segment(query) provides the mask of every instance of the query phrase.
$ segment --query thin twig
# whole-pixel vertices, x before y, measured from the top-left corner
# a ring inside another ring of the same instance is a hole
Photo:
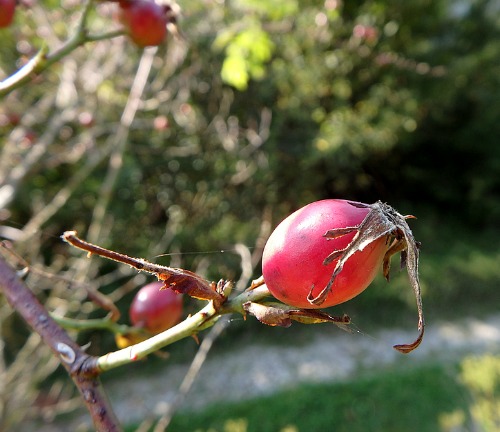
[[[36,73],[44,68],[44,65],[48,51],[48,47],[44,44],[35,56],[31,59],[20,69],[17,72],[0,82],[0,96],[7,94],[28,81]]]
[[[18,164],[12,166],[9,173],[5,177],[0,188],[0,208],[7,207],[14,198],[18,188],[24,178],[47,152],[47,148],[53,143],[57,135],[65,124],[73,118],[74,113],[70,110],[60,114],[55,114],[50,120],[43,134]]]
[[[109,319],[110,321],[115,322],[120,318],[121,313],[112,300],[107,296],[99,291],[93,286],[87,283],[74,281],[72,278],[52,273],[43,269],[31,265],[13,249],[13,247],[11,243],[7,241],[0,241],[0,254],[11,257],[16,263],[18,265],[23,267],[21,271],[25,273],[29,272],[35,274],[44,278],[44,279],[60,281],[64,282],[71,286],[78,286],[84,289],[87,293],[88,298],[94,303],[103,309],[110,312]]]
[[[162,274],[182,277],[189,273],[189,277],[196,277],[196,274],[181,269],[164,266],[152,263],[143,259],[131,257],[127,255],[110,250],[80,239],[75,231],[66,231],[62,236],[63,240],[69,243],[73,246],[88,252],[89,256],[93,254],[98,255],[117,262],[123,263],[139,271],[142,271],[157,275]],[[198,277],[199,281],[205,281],[199,277]]]
[[[123,165],[123,157],[128,139],[129,130],[133,120],[139,107],[140,101],[150,73],[157,47],[151,47],[144,50],[132,85],[128,99],[121,117],[120,126],[113,138],[112,152],[110,156],[107,173],[100,190],[99,194],[99,198],[94,208],[92,220],[88,233],[88,239],[92,242],[97,242],[101,236],[101,232],[105,217],[119,173]]]
[[[118,324],[112,320],[110,316],[102,318],[88,319],[76,319],[58,316],[51,313],[51,317],[63,328],[69,330],[107,330],[115,334],[128,334],[133,333],[144,334],[144,330],[132,327],[122,324]]]

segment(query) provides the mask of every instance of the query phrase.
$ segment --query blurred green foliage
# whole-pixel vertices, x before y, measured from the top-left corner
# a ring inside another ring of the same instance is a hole
[[[500,47],[498,12],[493,1],[481,0],[464,3],[422,0],[407,2],[375,1],[283,1],[244,0],[208,7],[201,1],[180,2],[179,36],[170,35],[169,43],[158,49],[142,100],[123,147],[116,181],[108,191],[102,187],[111,169],[108,155],[119,147],[114,141],[142,51],[123,38],[87,44],[36,78],[34,82],[4,98],[0,107],[1,183],[4,187],[26,161],[34,160],[13,184],[14,195],[5,201],[1,215],[4,225],[22,229],[48,208],[54,213],[35,226],[40,254],[33,252],[33,235],[15,246],[34,262],[50,265],[71,253],[57,238],[66,229],[78,229],[83,237],[96,219],[95,208],[105,195],[109,198],[99,243],[133,255],[204,272],[210,278],[237,278],[241,272],[239,255],[207,252],[231,249],[240,242],[254,250],[255,277],[259,275],[259,252],[270,228],[297,207],[321,198],[342,197],[371,202],[381,199],[419,217],[417,224],[433,225],[425,234],[433,249],[438,244],[441,226],[451,220],[457,232],[493,229],[500,215],[500,148],[497,142],[500,125],[499,69]],[[2,76],[9,75],[37,52],[43,40],[55,50],[72,32],[80,16],[81,4],[67,0],[59,9],[47,2],[19,8],[14,26],[1,31],[0,68]],[[100,3],[90,12],[90,30],[97,35],[119,25],[113,21],[113,4]],[[108,273],[117,267],[101,263],[93,275]],[[101,288],[111,293],[121,282],[113,281]],[[67,191],[62,206],[54,205],[62,190]],[[457,240],[453,234],[445,246]],[[159,253],[175,254],[156,258]]]
[[[264,207],[271,205],[274,225],[291,210],[312,200],[329,197],[347,197],[370,201],[381,199],[404,206],[403,212],[423,204],[444,214],[481,227],[498,220],[500,151],[497,144],[500,108],[498,93],[500,47],[497,16],[488,12],[496,7],[493,2],[479,1],[463,4],[422,0],[409,3],[379,1],[343,3],[335,0],[310,2],[241,1],[207,9],[202,2],[181,2],[180,28],[189,48],[173,72],[155,69],[131,134],[120,176],[107,211],[114,224],[110,234],[116,247],[147,255],[148,244],[170,223],[175,224],[175,246],[185,251],[201,251],[241,241],[251,245],[258,232]],[[88,133],[76,122],[67,122],[56,141],[23,180],[17,198],[8,206],[12,220],[22,225],[35,211],[33,201],[47,202],[102,142],[119,119],[140,52],[128,43],[121,52],[110,46],[107,51],[119,57],[120,73],[106,76],[104,55],[92,45],[80,50],[73,66],[78,70],[81,59],[96,56],[93,63],[98,85],[76,81],[77,108],[93,114],[95,146],[78,160],[59,165],[48,162],[61,152],[68,152]],[[79,187],[50,223],[60,227],[87,226],[107,166],[103,163]],[[0,67],[10,74],[23,46],[29,57],[40,44],[39,32],[27,28],[36,19],[21,9],[15,28],[3,30]],[[2,113],[20,115],[46,93],[55,90],[68,67],[67,62],[48,71],[40,84],[28,86],[3,101]],[[158,62],[183,42],[171,38],[169,46],[158,51]],[[46,118],[34,118],[32,128],[37,137],[43,135]],[[153,129],[153,119],[165,115],[169,124],[165,130]],[[73,17],[77,4],[57,12],[55,18]],[[91,23],[98,30],[109,24],[96,12]],[[60,38],[70,31],[60,23],[53,30]],[[9,125],[1,127],[4,140],[11,131]]]
[[[470,356],[464,359],[461,364],[461,380],[471,393],[473,402],[471,409],[473,417],[479,425],[481,425],[484,431],[497,431],[500,427],[500,357],[490,354],[482,356]]]

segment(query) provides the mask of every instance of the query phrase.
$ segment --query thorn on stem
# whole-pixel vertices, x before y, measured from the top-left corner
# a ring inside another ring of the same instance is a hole
[[[71,347],[64,343],[60,342],[58,342],[56,347],[59,354],[61,358],[65,363],[70,364],[74,363],[76,356],[75,352]]]
[[[134,352],[132,348],[130,350],[130,357],[131,361],[137,361],[138,359],[138,354]]]

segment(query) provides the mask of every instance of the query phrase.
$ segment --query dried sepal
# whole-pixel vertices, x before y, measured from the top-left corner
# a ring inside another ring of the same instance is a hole
[[[263,276],[260,276],[260,277],[254,280],[252,280],[249,290],[252,290],[257,288],[265,284],[265,281]]]
[[[198,275],[187,270],[182,270],[184,274],[180,275],[174,275],[166,273],[157,274],[157,278],[164,283],[163,289],[171,289],[180,294],[185,294],[191,297],[202,300],[213,301],[218,305],[220,305],[224,302],[225,298],[222,292],[222,288],[220,285],[213,282],[209,282]]]
[[[215,286],[216,292],[220,294],[224,299],[227,299],[231,293],[234,287],[234,282],[229,280],[220,279]],[[214,282],[212,282],[212,286],[214,286]]]
[[[268,306],[261,304],[253,302],[247,302],[243,304],[243,309],[247,312],[256,317],[261,323],[272,326],[288,327],[291,325],[291,321],[289,313],[285,310],[271,306]]]
[[[393,255],[400,253],[401,255],[401,260],[400,264],[402,269],[406,267],[407,257],[406,246],[405,242],[401,241],[401,239],[394,239],[392,244],[387,251],[384,257],[383,262],[383,275],[388,282],[390,278],[390,266],[391,268],[390,262]]]
[[[291,310],[288,312],[292,320],[299,322],[303,324],[309,324],[332,323],[340,326],[349,325],[351,322],[350,317],[345,314],[339,317],[330,315],[323,311],[318,310],[314,309],[301,309],[297,310]]]
[[[307,299],[311,304],[318,305],[322,304],[330,292],[333,284],[337,276],[342,270],[344,265],[353,254],[364,249],[368,245],[383,236],[389,235],[394,228],[394,224],[384,217],[381,218],[378,211],[371,209],[359,226],[329,230],[323,235],[328,239],[333,239],[344,235],[351,232],[356,231],[356,233],[352,240],[346,248],[334,252],[324,259],[323,265],[327,265],[338,258],[337,262],[331,277],[325,288],[317,295],[313,294],[314,287],[312,287]],[[358,203],[349,203],[359,207]]]
[[[351,323],[349,316],[345,315],[338,317],[332,316],[323,311],[310,309],[298,309],[281,303],[273,302],[267,302],[263,304],[252,302],[247,302],[243,304],[244,310],[253,315],[261,322],[268,325],[275,326],[289,327],[293,321],[305,324],[309,324],[332,323],[341,326],[347,325]]]
[[[335,251],[325,258],[323,264],[328,265],[337,259],[332,275],[326,286],[317,294],[313,294],[314,286],[310,290],[308,300],[311,304],[320,305],[324,302],[331,290],[336,278],[349,258],[355,253],[363,250],[366,246],[385,236],[390,246],[384,257],[383,264],[383,275],[389,280],[390,258],[397,253],[401,253],[401,266],[406,267],[416,299],[418,314],[418,324],[419,336],[413,343],[405,345],[396,345],[394,348],[403,353],[407,353],[418,347],[422,340],[425,327],[418,271],[419,253],[419,244],[415,239],[406,221],[411,215],[403,216],[390,206],[379,201],[371,205],[355,202],[348,203],[359,208],[368,208],[369,212],[361,223],[356,227],[348,227],[329,230],[323,235],[328,239],[333,239],[355,231],[357,231],[352,240],[346,248]]]
[[[398,344],[393,346],[393,348],[400,352],[404,354],[408,354],[409,353],[418,347],[422,341],[424,335],[425,327],[423,324],[422,327],[418,329],[420,330],[419,335],[415,341],[409,344]]]

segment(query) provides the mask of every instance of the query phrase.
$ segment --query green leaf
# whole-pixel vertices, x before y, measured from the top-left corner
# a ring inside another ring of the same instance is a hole
[[[231,55],[224,60],[221,72],[221,76],[224,82],[232,86],[241,91],[245,90],[248,86],[249,76],[245,60],[242,56],[236,55]]]
[[[239,7],[264,15],[273,20],[280,20],[297,13],[299,9],[297,0],[241,0],[237,3]]]
[[[215,49],[222,49],[225,44],[226,48],[226,57],[223,63],[221,74],[223,81],[241,91],[246,89],[251,78],[256,79],[262,79],[265,75],[265,63],[271,59],[274,46],[268,34],[264,31],[257,22],[251,21],[248,26],[236,35],[231,31],[227,31],[220,34],[216,39],[213,45]]]

